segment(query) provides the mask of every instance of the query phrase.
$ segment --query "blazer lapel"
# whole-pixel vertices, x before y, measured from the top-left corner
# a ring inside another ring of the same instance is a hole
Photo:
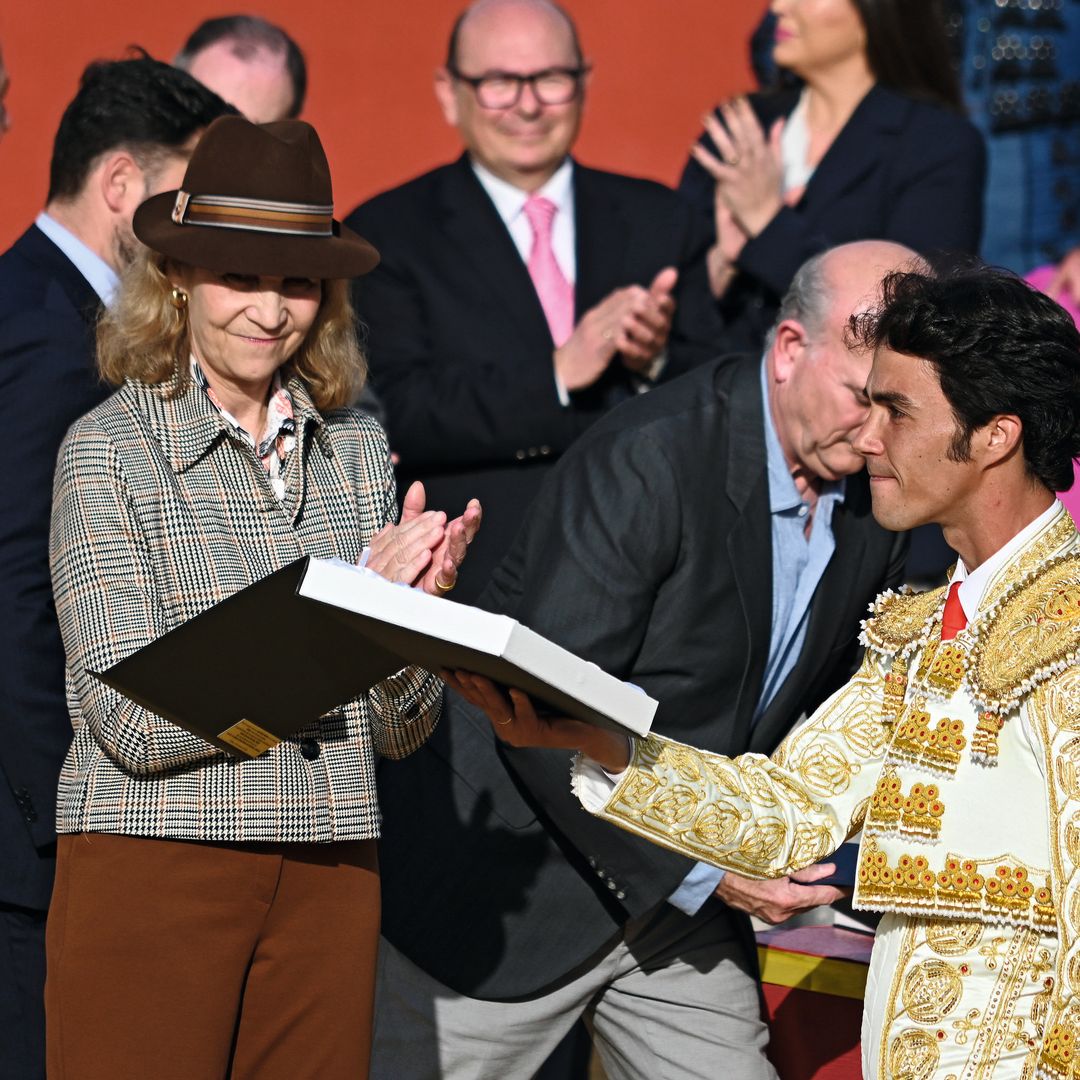
[[[68,257],[35,225],[26,231],[16,244],[16,249],[29,261],[42,268],[57,284],[89,328],[94,328],[102,306],[98,295]]]
[[[613,283],[621,280],[626,240],[630,233],[631,223],[627,222],[620,210],[604,193],[597,172],[574,163],[575,246],[576,256],[575,321],[610,293]]]
[[[807,185],[801,204],[807,211],[832,204],[845,192],[857,186],[868,172],[878,165],[883,156],[883,142],[888,141],[890,135],[902,127],[904,115],[908,107],[904,100],[879,86],[874,86],[859,104],[818,165]]]
[[[442,227],[450,244],[470,266],[470,272],[485,283],[494,303],[508,311],[513,323],[534,348],[539,340],[549,353],[553,344],[548,324],[528,271],[509,232],[487,194],[473,172],[467,157],[463,155],[446,174],[442,202]]]
[[[831,524],[836,547],[812,599],[806,635],[798,660],[755,728],[753,734],[753,749],[770,749],[782,739],[797,718],[792,715],[802,696],[807,681],[814,675],[833,645],[840,641],[845,629],[841,624],[846,617],[844,604],[837,603],[837,598],[853,587],[852,567],[861,566],[867,537],[852,511],[852,485],[856,478],[849,477],[845,501],[835,507]]]
[[[764,435],[764,407],[760,384],[760,358],[749,357],[739,362],[740,367],[733,379],[727,418],[729,428],[728,465],[725,490],[738,515],[727,539],[727,554],[738,592],[748,641],[748,647],[736,705],[736,746],[746,746],[753,714],[762,685],[770,643],[772,577],[771,530]]]

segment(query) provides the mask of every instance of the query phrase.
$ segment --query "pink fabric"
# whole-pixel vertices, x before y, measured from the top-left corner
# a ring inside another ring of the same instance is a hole
[[[1025,280],[1035,288],[1049,295],[1048,288],[1058,268],[1051,263],[1032,270],[1025,276]],[[1080,327],[1080,309],[1066,292],[1062,291],[1051,298],[1056,301],[1066,310],[1076,323]]]
[[[1073,519],[1080,525],[1080,467],[1074,461],[1074,486],[1067,492],[1059,492],[1058,496],[1072,515]],[[1041,291],[1048,292],[1048,288],[1057,268],[1053,265],[1044,265],[1033,270],[1024,278],[1030,284]],[[1067,293],[1062,292],[1053,297],[1070,315],[1076,324],[1080,327],[1080,309]]]
[[[541,196],[532,195],[525,201],[524,212],[533,232],[534,240],[528,262],[528,270],[541,303],[556,347],[563,345],[572,332],[574,323],[574,290],[557,263],[552,246],[552,231],[556,206],[552,201]]]

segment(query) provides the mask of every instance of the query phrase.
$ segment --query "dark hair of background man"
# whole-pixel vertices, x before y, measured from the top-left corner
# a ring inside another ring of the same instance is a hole
[[[206,20],[195,29],[182,47],[175,60],[176,67],[187,70],[197,54],[213,45],[223,42],[233,43],[233,54],[243,60],[249,59],[258,49],[264,49],[278,55],[284,54],[285,64],[293,86],[293,99],[287,118],[296,118],[303,108],[307,91],[307,69],[303,54],[297,43],[281,28],[258,16],[244,15],[231,15]]]
[[[236,111],[191,76],[144,53],[135,60],[103,61],[90,64],[84,71],[77,94],[65,110],[55,138],[51,162],[48,201],[75,197],[81,190],[95,161],[104,153],[125,146],[144,170],[152,171],[155,157],[165,151],[182,148],[196,133],[222,114]]]

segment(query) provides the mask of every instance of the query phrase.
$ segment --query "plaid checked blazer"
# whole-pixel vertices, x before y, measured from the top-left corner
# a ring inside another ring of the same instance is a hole
[[[304,554],[355,561],[376,530],[396,516],[394,482],[384,434],[376,422],[347,409],[320,415],[299,378],[287,383],[294,400],[298,443],[285,464],[286,499],[279,503],[253,450],[237,438],[204,393],[191,385],[181,396],[168,397],[174,385],[127,384],[71,427],[60,451],[55,482],[50,553],[56,606],[67,657],[67,693],[75,735],[59,780],[57,831],[95,831],[167,838],[230,841],[325,841],[373,838],[379,829],[373,752],[400,758],[420,746],[435,725],[441,704],[441,682],[425,671],[408,667],[358,699],[341,706],[255,760],[237,761],[198,737],[152,714],[86,673],[104,669],[210,606]],[[251,626],[281,658],[282,678],[303,678],[305,673],[289,671],[289,626]],[[320,752],[311,761],[300,753],[300,741],[317,739]]]

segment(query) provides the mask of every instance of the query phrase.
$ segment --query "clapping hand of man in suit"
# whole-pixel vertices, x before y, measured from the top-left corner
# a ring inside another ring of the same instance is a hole
[[[666,267],[658,272],[648,289],[635,285],[615,289],[581,318],[570,337],[555,353],[556,372],[564,387],[572,392],[590,386],[598,380],[616,355],[630,371],[645,374],[667,345],[675,308],[673,293],[679,273],[674,267]]]
[[[582,751],[610,773],[617,774],[628,766],[632,758],[632,748],[626,735],[567,717],[539,716],[525,692],[513,688],[507,693],[483,676],[461,671],[443,671],[442,676],[448,685],[487,715],[498,738],[510,745]],[[831,875],[836,869],[831,863],[813,864],[787,877],[771,880],[753,880],[728,871],[716,887],[715,895],[727,905],[774,924],[815,907],[832,904],[851,892],[831,885],[814,886],[814,881]]]

